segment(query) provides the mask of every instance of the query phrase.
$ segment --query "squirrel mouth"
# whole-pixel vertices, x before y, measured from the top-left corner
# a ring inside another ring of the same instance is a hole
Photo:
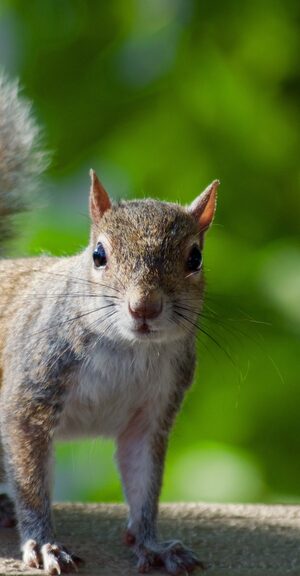
[[[138,326],[137,327],[135,330],[137,333],[142,334],[147,334],[151,332],[151,330],[146,322],[144,322]]]

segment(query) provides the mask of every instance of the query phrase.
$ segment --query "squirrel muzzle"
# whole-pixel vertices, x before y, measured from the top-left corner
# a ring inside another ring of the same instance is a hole
[[[163,301],[161,293],[158,291],[153,291],[146,294],[142,294],[137,292],[130,295],[128,303],[128,309],[130,314],[134,319],[139,320],[149,320],[157,318],[161,314],[163,307]]]

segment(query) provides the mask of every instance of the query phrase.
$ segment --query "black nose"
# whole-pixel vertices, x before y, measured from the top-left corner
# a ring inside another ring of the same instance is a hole
[[[129,311],[133,318],[138,319],[152,319],[156,318],[161,314],[162,308],[162,298],[161,297],[157,298],[147,298],[139,300],[135,302],[129,302],[128,307]]]

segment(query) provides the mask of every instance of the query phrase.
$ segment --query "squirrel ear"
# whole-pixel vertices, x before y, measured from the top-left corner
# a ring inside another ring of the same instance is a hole
[[[208,229],[212,222],[216,208],[217,193],[217,189],[220,183],[220,180],[215,180],[195,199],[189,207],[188,210],[196,219],[199,225],[200,233],[204,232]]]
[[[92,168],[90,171],[91,182],[90,195],[90,215],[93,221],[94,222],[98,222],[103,215],[111,206],[111,202],[109,197],[106,191],[96,175],[95,171]]]

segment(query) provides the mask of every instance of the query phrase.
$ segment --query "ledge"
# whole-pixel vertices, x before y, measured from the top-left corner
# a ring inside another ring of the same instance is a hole
[[[300,506],[232,505],[176,504],[161,506],[159,526],[161,536],[165,539],[178,538],[193,549],[206,566],[205,571],[195,572],[207,576],[283,576],[300,574]],[[58,539],[74,552],[85,559],[85,565],[79,570],[79,574],[93,576],[136,576],[135,559],[130,550],[121,543],[126,514],[126,507],[120,505],[76,504],[59,504],[54,507]],[[25,570],[21,563],[16,529],[1,529],[0,530],[0,574],[35,576],[44,574],[38,570]],[[152,573],[163,574],[161,570]]]

